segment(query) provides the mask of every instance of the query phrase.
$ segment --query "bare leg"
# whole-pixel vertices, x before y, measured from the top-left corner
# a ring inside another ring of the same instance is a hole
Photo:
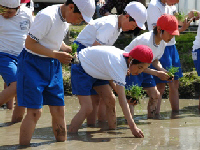
[[[17,96],[16,99],[16,104],[13,111],[11,122],[14,123],[21,122],[23,118],[23,116],[25,112],[25,107],[18,106]]]
[[[10,100],[14,98],[16,95],[16,82],[12,82],[11,84],[10,82],[10,85],[0,93],[0,106],[1,106],[5,103],[6,103]]]
[[[87,124],[91,126],[95,125],[97,117],[98,108],[100,97],[99,95],[91,95],[92,103],[93,107],[93,111],[88,115],[87,120]]]
[[[35,109],[27,108],[27,114],[22,122],[20,129],[20,133],[19,144],[22,145],[30,145],[30,142],[36,126],[36,124],[39,119],[41,115],[42,109]]]
[[[157,109],[156,114],[159,115],[160,113],[160,109],[162,98],[163,93],[164,95],[165,87],[165,83],[158,83],[157,86],[158,91],[160,92],[160,96],[158,100]]]
[[[11,99],[6,103],[7,109],[11,109],[12,111],[14,103],[14,99],[13,98]],[[6,83],[4,83],[4,89],[8,88],[7,87]]]
[[[171,105],[172,111],[173,112],[178,112],[179,110],[179,90],[178,92],[179,86],[179,80],[174,80],[174,81],[169,83],[169,100]]]
[[[103,101],[100,97],[99,107],[98,112],[98,120],[99,122],[103,122],[107,121],[106,110],[106,105],[104,101],[104,99]]]
[[[81,96],[79,95],[78,97],[80,105],[81,105],[81,107],[79,111],[74,117],[72,120],[68,130],[69,133],[74,133],[78,132],[78,130],[81,126],[83,122],[88,116],[92,111],[93,109],[92,104],[92,100],[90,96]]]
[[[67,137],[66,136],[66,131],[65,116],[64,117],[65,110],[65,106],[49,106],[51,115],[52,117],[52,124],[53,130],[56,140],[56,141],[60,142],[64,142],[65,141]]]
[[[96,91],[104,101],[106,105],[106,112],[108,120],[109,128],[110,129],[115,129],[116,127],[116,117],[115,102],[115,97],[113,93],[112,94],[112,90],[110,86],[111,85],[103,85],[99,86],[95,86],[94,88]]]
[[[160,93],[157,88],[156,86],[154,87],[144,88],[144,91],[145,89],[149,97],[149,100],[147,108],[148,112],[148,118],[152,118],[156,116],[154,116],[156,113],[158,104],[158,100],[160,97]]]

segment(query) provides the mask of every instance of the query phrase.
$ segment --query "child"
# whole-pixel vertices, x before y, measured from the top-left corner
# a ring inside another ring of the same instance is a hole
[[[19,106],[27,107],[27,114],[22,123],[20,129],[20,137],[19,141],[20,145],[29,145],[33,133],[37,122],[41,115],[43,105],[49,105],[51,116],[52,114],[52,122],[53,130],[56,140],[61,142],[66,140],[66,128],[64,114],[64,95],[62,73],[61,62],[65,64],[71,63],[72,56],[67,53],[71,50],[69,46],[65,45],[63,41],[64,37],[68,31],[69,23],[73,23],[78,24],[84,20],[89,23],[92,19],[95,9],[95,4],[93,0],[68,0],[62,5],[56,5],[50,6],[46,8],[39,12],[35,18],[35,20],[29,31],[29,34],[26,39],[25,48],[20,55],[19,62],[18,75],[17,90],[19,102]],[[63,52],[59,52],[60,48]]]
[[[79,55],[80,64],[74,64],[77,66],[75,71],[77,76],[72,76],[73,81],[77,80],[77,85],[73,90],[81,92],[85,94],[80,101],[81,104],[84,103],[91,105],[91,99],[90,95],[92,87],[98,93],[111,92],[111,87],[107,84],[98,84],[102,82],[102,81],[113,80],[114,83],[116,83],[116,89],[118,96],[119,102],[122,109],[124,115],[132,132],[132,134],[139,138],[144,137],[142,131],[138,128],[134,122],[130,113],[125,95],[124,87],[126,83],[125,82],[125,78],[128,68],[133,75],[138,74],[148,67],[151,62],[153,58],[153,54],[151,49],[147,46],[139,45],[134,48],[133,50],[128,53],[124,53],[123,51],[113,46],[94,46],[86,48],[80,51],[78,57]],[[77,132],[77,131],[86,117],[92,111],[86,109],[80,109],[77,115],[72,119],[73,129],[71,126],[71,132]],[[115,111],[115,104],[108,101],[109,105],[110,113],[115,117],[114,109]],[[116,120],[110,120],[114,118],[108,117],[108,123],[115,123],[115,128],[116,124]],[[86,82],[90,80],[92,82]]]
[[[138,84],[138,86],[143,86],[149,96],[148,111],[148,118],[154,117],[153,116],[154,111],[156,113],[157,102],[160,94],[156,87],[156,85],[152,75],[159,77],[162,80],[168,80],[169,77],[166,70],[163,68],[159,61],[159,60],[162,56],[166,45],[165,42],[168,43],[175,35],[179,35],[178,26],[178,22],[175,16],[165,14],[158,18],[157,25],[153,30],[154,31],[147,32],[139,36],[132,41],[125,49],[126,52],[128,52],[133,48],[138,45],[146,45],[150,47],[152,49],[153,53],[153,58],[152,65],[158,70],[148,69],[147,69],[143,72],[147,72],[151,74],[141,73],[141,74],[137,76],[133,76],[131,75],[126,77],[127,86],[131,86],[134,82],[134,84]]]
[[[199,61],[200,57],[200,21],[199,24],[196,37],[195,36],[195,41],[193,43],[192,60],[193,59],[195,67],[197,71],[198,76],[200,76],[200,59]],[[200,111],[200,95],[199,97],[199,107],[198,107]],[[198,19],[200,16],[200,12],[195,11],[198,13]],[[193,16],[190,17],[193,17],[194,15],[194,14],[193,12],[192,14]]]
[[[91,25],[87,25],[81,32],[78,36],[74,43],[78,44],[79,48],[78,46],[77,52],[79,52],[84,48],[89,46],[100,45],[113,45],[118,37],[122,31],[134,30],[137,26],[143,29],[145,29],[144,22],[145,24],[147,16],[146,9],[141,3],[137,2],[130,2],[126,7],[122,15],[111,15],[100,18],[93,21]],[[80,103],[82,102],[79,103],[87,106],[81,106],[82,108],[87,107],[87,111],[92,109],[94,111],[87,116],[87,124],[90,125],[94,125],[96,120],[97,109],[99,100],[99,97],[95,91],[96,90],[91,90],[91,96],[93,107],[93,108],[88,107],[91,105],[86,105],[86,103]],[[115,101],[115,96],[111,93],[105,93],[105,96],[106,96],[112,99],[112,101]],[[72,93],[78,95],[79,101],[84,95],[84,93],[76,92]],[[72,76],[74,76],[75,75],[73,71],[75,69],[76,65],[72,65],[71,72]],[[77,85],[75,81],[72,81],[72,89]],[[101,97],[103,101],[107,101],[105,97]],[[74,124],[72,124],[68,131],[71,131],[71,127],[73,128]],[[107,95],[110,94],[112,95]],[[108,115],[110,114],[109,112]]]
[[[169,41],[165,49],[165,51],[160,60],[159,60],[162,65],[165,69],[172,67],[179,67],[179,72],[175,74],[174,80],[171,82],[169,82],[169,100],[171,104],[172,110],[172,112],[176,112],[179,111],[179,94],[178,90],[179,86],[179,80],[177,80],[183,76],[182,74],[180,61],[178,52],[175,45],[176,42],[175,37],[170,41]],[[155,26],[158,19],[162,14],[166,13],[172,15],[176,14],[176,8],[175,4],[179,2],[179,0],[151,0],[147,10],[148,14],[147,20],[148,26],[148,31],[153,30],[154,26]],[[157,88],[160,93],[160,97],[158,101],[158,106],[157,110],[160,110],[161,99],[165,89],[165,85],[168,81],[161,80],[156,77],[154,77],[155,81],[157,85]],[[190,24],[192,20],[187,22],[187,20],[183,23],[178,22],[180,23],[178,24],[183,26],[179,29],[179,33],[187,29]]]
[[[0,67],[0,74],[2,77],[7,86],[6,87],[0,94],[0,106],[12,99],[16,96],[17,92],[16,93],[17,70],[18,60],[18,56],[23,48],[28,31],[33,20],[32,16],[32,12],[27,8],[23,7],[20,7],[20,0],[1,0],[0,3],[0,9],[3,10],[0,14],[0,62],[1,60]],[[11,122],[18,122],[22,120],[25,109],[26,108],[20,107],[16,104],[13,114]],[[13,105],[13,103],[10,104]],[[17,104],[17,99],[16,102]]]

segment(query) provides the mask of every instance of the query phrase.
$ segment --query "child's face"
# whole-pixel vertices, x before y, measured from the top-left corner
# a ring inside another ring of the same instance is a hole
[[[3,13],[0,14],[1,15],[6,19],[8,19],[14,17],[16,15],[17,11],[16,9],[5,9]],[[0,5],[0,7],[1,7],[1,6]]]
[[[137,27],[137,23],[134,21],[129,21],[129,15],[125,15],[124,17],[124,21],[123,19],[121,27],[123,31],[126,31],[133,30]]]
[[[173,35],[172,35],[166,31],[164,29],[164,33],[161,33],[161,36],[162,40],[163,40],[167,43],[171,41],[171,39],[175,36]]]
[[[142,63],[138,64],[132,64],[129,69],[130,69],[130,73],[133,75],[137,75],[141,73],[147,68],[148,68],[150,64],[148,63]]]
[[[83,20],[83,18],[81,14],[82,13],[74,13],[74,5],[73,4],[69,4],[67,7],[67,8],[64,12],[65,19],[68,23],[72,23],[74,25],[80,24]]]

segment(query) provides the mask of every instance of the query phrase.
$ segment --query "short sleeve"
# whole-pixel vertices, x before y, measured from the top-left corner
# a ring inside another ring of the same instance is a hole
[[[39,42],[39,40],[43,38],[49,31],[51,27],[52,23],[52,21],[50,17],[44,14],[40,13],[35,17],[33,24],[32,24],[30,29],[29,31],[29,35],[30,37],[38,42]]]
[[[155,6],[150,4],[147,10],[148,17],[147,21],[148,27],[149,32],[151,30],[153,30],[153,27],[156,26],[158,18],[162,15],[162,11],[160,10],[161,9]]]

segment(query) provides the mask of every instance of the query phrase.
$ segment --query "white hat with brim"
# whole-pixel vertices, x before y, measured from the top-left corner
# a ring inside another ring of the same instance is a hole
[[[88,23],[90,23],[94,20],[92,18],[95,12],[95,1],[93,0],[73,0],[73,1],[76,5],[80,11],[82,15],[84,20]]]
[[[136,21],[138,27],[144,30],[146,29],[145,25],[143,24],[146,22],[147,18],[147,11],[144,5],[139,2],[131,2],[125,7],[125,11]]]
[[[3,7],[14,8],[18,8],[16,7],[20,6],[20,0],[0,0],[0,5],[5,6]]]
[[[144,23],[141,23],[136,21],[138,27],[143,30],[146,30],[146,27]]]

